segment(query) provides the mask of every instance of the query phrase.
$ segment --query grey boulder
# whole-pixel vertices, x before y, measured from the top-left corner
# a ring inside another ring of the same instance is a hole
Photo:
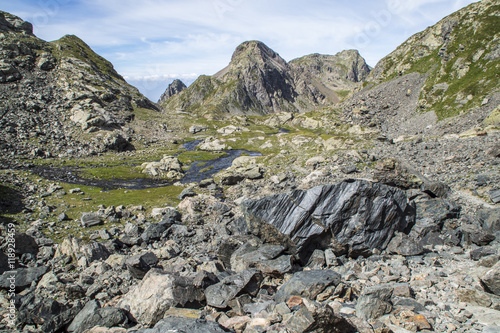
[[[356,316],[362,318],[366,320],[371,319],[375,319],[383,315],[392,311],[393,306],[391,300],[393,294],[394,288],[394,284],[383,284],[371,287],[365,288],[356,305]]]
[[[244,293],[254,295],[258,292],[262,277],[261,273],[254,269],[248,269],[236,274],[228,276],[218,283],[217,283],[206,288],[205,293],[207,304],[213,307],[223,309],[229,306],[227,304],[239,294]]]
[[[90,300],[85,306],[76,316],[70,325],[67,330],[69,332],[80,333],[95,326],[106,327],[110,328],[128,322],[128,318],[124,310],[122,309],[111,307],[107,307],[101,308],[99,303],[95,300]]]
[[[286,332],[303,333],[309,332],[324,333],[351,333],[358,332],[356,328],[347,320],[341,316],[334,313],[333,308],[326,306],[321,306],[312,302],[307,307],[303,306],[285,321],[284,324],[286,328]]]
[[[154,241],[159,240],[167,229],[174,224],[174,223],[173,219],[166,218],[168,219],[163,219],[160,222],[149,225],[142,234],[141,237],[146,243],[150,243]]]
[[[341,280],[341,276],[337,273],[331,270],[309,270],[295,273],[275,294],[274,298],[277,303],[286,302],[292,296],[299,296],[308,298],[312,300],[316,299],[317,295],[324,291],[328,286],[337,286]]]
[[[202,290],[194,285],[192,279],[175,275],[154,268],[149,270],[139,284],[132,288],[121,300],[118,304],[118,307],[127,308],[138,323],[149,326],[155,325],[163,316],[168,309],[173,306],[178,306],[182,307],[188,304],[200,303],[204,301],[204,295]]]
[[[138,254],[130,257],[126,259],[125,264],[127,268],[133,277],[140,279],[142,279],[149,270],[158,264],[158,259],[155,254],[151,252],[146,252],[148,253]]]
[[[86,258],[88,263],[99,260],[106,260],[110,255],[110,253],[108,249],[102,244],[98,242],[92,242],[82,247],[81,251],[84,255]]]
[[[83,227],[91,227],[93,226],[102,224],[103,222],[99,216],[98,214],[94,213],[90,212],[92,213],[83,213],[81,217],[81,223]]]
[[[481,278],[481,282],[487,291],[499,296],[500,296],[500,262],[499,262],[493,266],[491,270],[490,270]]]
[[[500,189],[493,189],[495,190],[490,190],[488,193],[492,202],[496,204],[499,203],[500,203]]]
[[[215,322],[210,322],[205,320],[192,318],[176,317],[168,317],[158,322],[153,328],[141,329],[136,332],[139,333],[162,333],[166,332],[187,333],[217,333],[230,332]]]
[[[36,267],[20,268],[14,271],[8,271],[4,272],[0,278],[0,289],[10,289],[11,281],[13,286],[14,285],[16,290],[21,290],[26,288],[30,286],[34,282],[38,282],[48,269],[46,266],[39,266],[41,267]]]
[[[25,233],[16,233],[15,238],[15,252],[20,255],[28,253],[35,255],[38,253],[38,245],[35,239]]]
[[[242,208],[250,231],[265,241],[282,244],[287,242],[296,247],[303,259],[315,248],[325,247],[333,242],[337,252],[348,252],[352,256],[371,254],[373,249],[385,250],[395,231],[406,231],[415,223],[415,211],[402,190],[384,185],[372,183],[364,180],[347,180],[337,184],[318,186],[306,191],[296,190],[289,193],[270,196],[257,200],[247,200],[242,202]]]
[[[265,274],[270,275],[275,275],[280,276],[292,270],[292,256],[288,255],[282,255],[285,249],[283,246],[279,245],[265,244],[265,245],[245,243],[245,244],[239,247],[231,256],[231,269],[237,272],[240,272],[249,268],[256,268]]]
[[[407,256],[414,256],[419,255],[424,253],[424,249],[421,243],[403,233],[399,233],[393,237],[387,248],[387,252],[400,255]]]

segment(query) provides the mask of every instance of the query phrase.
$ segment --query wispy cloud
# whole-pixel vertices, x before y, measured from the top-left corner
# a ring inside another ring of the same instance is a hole
[[[261,40],[287,60],[312,53],[333,54],[349,48],[357,48],[372,66],[380,59],[413,34],[436,22],[453,11],[473,2],[469,0],[391,0],[381,1],[313,0],[306,2],[301,0],[181,0],[28,0],[5,3],[2,8],[34,23],[36,35],[47,40],[57,39],[66,34],[74,34],[80,37],[97,52],[112,62],[121,74],[136,82],[154,82],[165,85],[174,78],[183,78],[188,81],[198,74],[212,74],[226,66],[236,46],[246,40]],[[155,101],[159,95],[157,88],[154,93],[145,91],[145,85],[137,87]]]

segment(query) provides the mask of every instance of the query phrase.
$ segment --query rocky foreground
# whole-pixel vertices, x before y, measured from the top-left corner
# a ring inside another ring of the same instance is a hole
[[[408,332],[498,332],[500,320],[499,207],[493,203],[498,202],[498,173],[487,173],[498,165],[497,132],[468,138],[426,141],[427,149],[413,149],[419,142],[381,143],[366,152],[366,160],[375,159],[376,167],[363,169],[349,166],[349,156],[341,157],[337,165],[319,158],[308,160],[309,175],[302,177],[288,171],[265,179],[239,180],[225,189],[226,201],[208,194],[222,185],[207,180],[181,194],[182,202],[176,207],[157,208],[147,213],[140,207],[105,207],[81,216],[82,227],[100,226],[87,241],[70,236],[57,245],[40,231],[46,227],[43,218],[35,221],[27,232],[15,234],[17,266],[15,277],[15,327],[18,331],[41,332]],[[5,333],[14,331],[9,316],[9,292],[14,273],[7,266],[8,247],[4,246],[1,256],[2,324]],[[445,156],[447,169],[441,173],[434,169],[443,157],[436,153],[444,145],[462,145],[466,152],[480,146],[488,148],[469,155],[467,163]],[[474,179],[463,180],[464,168],[481,163]],[[416,171],[406,165],[428,151],[432,152]],[[40,186],[32,196],[62,191],[57,186],[47,189]],[[428,179],[426,175],[432,172],[448,183]],[[391,151],[400,153],[401,160],[387,158]],[[106,228],[107,224],[120,220],[122,227]],[[479,197],[490,194],[489,204]],[[9,235],[4,233],[2,243],[7,244]],[[232,163],[237,166],[249,156]]]

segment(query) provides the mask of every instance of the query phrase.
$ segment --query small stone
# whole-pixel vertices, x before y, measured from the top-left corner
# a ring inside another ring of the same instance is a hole
[[[481,306],[488,307],[492,304],[490,296],[485,292],[473,289],[459,289],[457,292],[458,299],[462,302],[465,302],[472,305],[476,305]]]
[[[290,297],[286,304],[287,304],[288,308],[292,309],[293,308],[302,304],[303,302],[303,301],[302,297],[298,296],[294,296]]]
[[[500,296],[500,262],[496,264],[495,264],[492,269],[487,272],[486,273],[481,279],[481,282],[487,291],[492,293],[498,296]]]
[[[61,213],[57,218],[58,222],[62,222],[68,220],[70,220],[68,216],[67,217],[66,213]]]
[[[197,195],[197,193],[191,188],[186,188],[179,194],[178,199],[181,200],[182,200],[187,197],[193,197]]]
[[[409,318],[407,321],[416,325],[418,330],[431,330],[432,328],[432,326],[428,321],[425,316],[421,315],[416,315],[414,316]]]
[[[279,173],[276,175],[271,176],[271,181],[276,184],[279,184],[283,182],[288,178],[286,174],[284,173]]]
[[[424,182],[421,187],[421,191],[428,194],[432,197],[446,197],[450,190],[449,186],[443,183],[439,182],[435,181],[437,182]]]
[[[205,125],[192,125],[189,129],[189,131],[191,134],[195,134],[200,132],[203,131],[205,131],[209,128]]]
[[[170,307],[165,313],[164,318],[170,317],[193,318],[200,318],[203,311],[195,309],[184,308]]]
[[[281,302],[289,300],[291,296],[298,296],[315,300],[318,294],[324,291],[328,286],[336,286],[340,283],[341,277],[339,274],[331,270],[308,270],[295,273],[276,293],[274,297],[277,302]]]
[[[147,252],[147,253],[135,255],[126,259],[125,263],[132,276],[139,279],[142,279],[148,271],[158,263],[158,259],[155,254],[151,252]]]
[[[485,257],[484,257],[479,260],[478,265],[481,266],[490,268],[494,266],[500,259],[498,255],[490,255]]]
[[[286,303],[282,302],[283,303],[278,303],[274,309],[274,313],[275,312],[283,316],[283,315],[287,314],[291,312],[290,309]]]
[[[488,192],[488,194],[490,197],[491,201],[495,204],[500,203],[500,189],[493,189]]]
[[[102,224],[103,223],[100,217],[95,213],[83,213],[81,219],[81,223],[83,227],[90,227]]]
[[[358,172],[358,170],[356,166],[343,166],[339,169],[345,174],[352,174]]]
[[[327,267],[331,267],[339,265],[338,264],[338,262],[337,257],[332,249],[326,249],[324,253],[325,258],[325,262],[327,266]]]
[[[99,230],[99,237],[104,240],[109,240],[111,237],[108,231],[104,229],[103,230]]]
[[[383,284],[370,287],[365,287],[365,288],[356,305],[356,316],[367,320],[370,319],[375,319],[383,315],[392,311],[392,304],[390,300],[392,296],[394,288],[392,284]]]
[[[496,254],[497,252],[497,250],[491,247],[481,247],[471,251],[470,254],[471,259],[475,260],[476,261],[482,258],[487,256]]]
[[[416,242],[411,238],[407,235],[403,233],[398,233],[391,241],[387,248],[388,253],[393,253],[405,256],[415,256],[424,253],[423,247],[420,243]]]

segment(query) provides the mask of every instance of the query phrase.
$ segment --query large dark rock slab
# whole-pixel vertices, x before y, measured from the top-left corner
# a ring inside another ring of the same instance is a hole
[[[53,299],[47,298],[41,296],[35,295],[32,293],[22,299],[22,302],[18,310],[18,322],[29,325],[41,325],[49,320],[54,317],[65,311],[67,307]]]
[[[72,308],[68,307],[68,304],[60,303],[53,299],[31,293],[26,296],[21,298],[17,313],[18,314],[17,319],[18,323],[24,325],[32,325],[39,326],[39,332],[53,333],[62,331],[73,319],[83,306],[77,301]]]
[[[299,310],[293,313],[284,323],[286,328],[286,332],[303,333],[311,332],[324,333],[353,333],[358,331],[348,320],[337,314],[335,314],[332,308],[327,306],[323,306],[317,303],[312,303],[307,306],[301,306]]]
[[[338,184],[318,186],[306,191],[298,190],[288,193],[270,196],[257,200],[247,200],[242,203],[242,208],[250,231],[267,242],[284,244],[288,243],[296,247],[303,258],[315,248],[324,247],[332,244],[338,252],[348,252],[352,256],[370,254],[373,249],[384,250],[396,231],[407,232],[415,222],[415,209],[409,202],[403,190],[362,180],[347,180]]]

